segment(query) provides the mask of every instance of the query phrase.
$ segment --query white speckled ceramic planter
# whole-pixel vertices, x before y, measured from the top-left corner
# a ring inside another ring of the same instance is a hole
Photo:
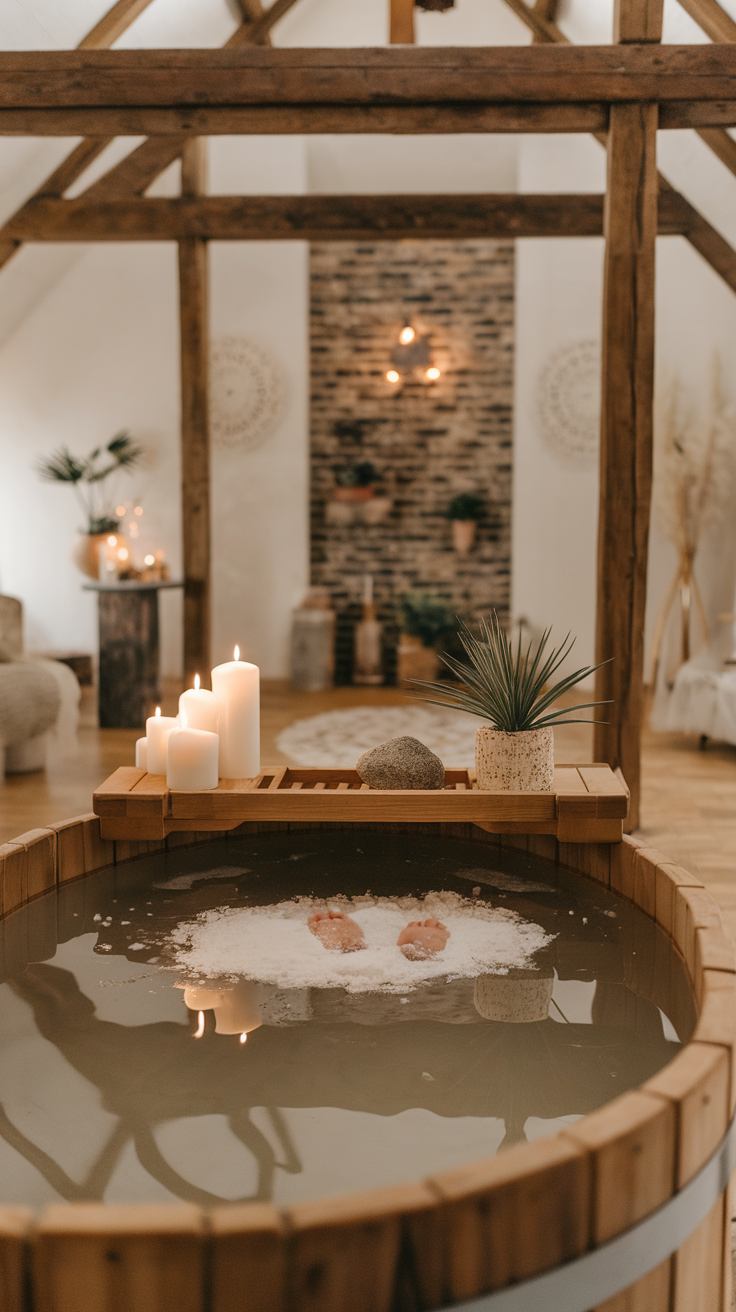
[[[490,726],[480,726],[476,732],[476,771],[478,788],[492,790],[541,792],[552,791],[554,776],[554,732],[551,726],[527,731],[509,732],[497,730]]]

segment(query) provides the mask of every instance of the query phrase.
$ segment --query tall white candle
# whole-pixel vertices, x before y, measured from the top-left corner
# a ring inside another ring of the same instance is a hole
[[[224,778],[254,778],[260,770],[259,670],[257,666],[239,660],[239,650],[236,646],[234,660],[215,667],[212,671],[212,687],[219,706],[218,730],[220,739],[220,776]]]
[[[147,738],[143,737],[136,740],[135,757],[135,763],[136,767],[143,770],[147,770]]]
[[[196,674],[194,680],[194,688],[185,690],[179,698],[179,707],[180,715],[186,716],[187,727],[203,730],[214,733],[218,732],[218,703],[214,693],[200,687],[200,676]]]
[[[171,729],[167,739],[167,762],[166,779],[168,789],[179,791],[195,791],[216,788],[218,781],[218,756],[219,742],[217,733],[185,727]]]
[[[177,724],[176,718],[161,716],[160,707],[156,707],[156,715],[146,720],[147,757],[147,768],[149,773],[157,775],[165,775],[167,770],[166,761],[166,747],[168,734]]]

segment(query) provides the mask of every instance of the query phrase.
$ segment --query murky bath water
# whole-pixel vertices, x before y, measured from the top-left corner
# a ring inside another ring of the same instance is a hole
[[[54,1200],[103,1199],[109,1202],[274,1200],[278,1205],[416,1179],[557,1131],[657,1072],[689,1038],[696,1016],[681,962],[653,923],[597,885],[537,857],[469,842],[363,831],[266,834],[164,854],[109,869],[43,898],[0,925],[0,1200],[37,1207]],[[350,911],[362,926],[368,950],[341,958],[309,933],[305,897]],[[395,945],[395,926],[449,908],[447,959],[410,966]],[[499,927],[544,944],[514,968],[493,959]],[[207,927],[206,973],[192,944]],[[217,964],[219,926],[229,937],[224,970]],[[339,972],[325,987],[324,959]],[[273,916],[247,910],[280,904]],[[242,939],[243,968],[232,969]]]

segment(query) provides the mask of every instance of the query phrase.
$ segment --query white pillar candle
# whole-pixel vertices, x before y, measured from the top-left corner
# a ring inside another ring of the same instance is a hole
[[[168,733],[178,724],[176,718],[161,716],[160,707],[156,707],[156,715],[146,720],[147,757],[147,768],[149,773],[156,775],[165,775],[167,770],[166,757],[166,749]]]
[[[147,738],[143,737],[136,740],[135,757],[135,763],[136,767],[143,770],[147,770]]]
[[[200,688],[200,677],[197,673],[194,680],[194,688],[185,690],[179,698],[179,706],[180,716],[185,716],[187,727],[203,730],[214,733],[218,732],[218,702],[213,692]]]
[[[167,759],[166,780],[168,789],[179,791],[195,791],[216,788],[218,781],[218,756],[219,742],[217,733],[185,727],[172,729],[167,736]]]
[[[235,647],[235,660],[215,667],[212,671],[212,687],[219,706],[218,730],[220,739],[220,776],[224,778],[252,778],[260,773],[259,675],[258,666],[239,660],[239,649]]]

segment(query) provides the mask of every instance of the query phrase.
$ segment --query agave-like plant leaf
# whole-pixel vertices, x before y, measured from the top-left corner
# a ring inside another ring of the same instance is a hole
[[[556,710],[549,709],[557,699],[601,666],[584,667],[553,683],[552,678],[570,653],[575,640],[568,634],[560,645],[547,652],[552,629],[546,629],[535,648],[531,641],[524,653],[520,635],[515,652],[494,611],[489,619],[482,618],[480,639],[461,621],[460,640],[468,658],[467,664],[443,653],[441,660],[463,685],[455,690],[442,683],[412,680],[421,699],[438,705],[460,709],[488,720],[495,728],[508,732],[521,732],[557,724],[588,722],[573,716],[573,712],[610,703],[590,702]]]
[[[38,472],[44,480],[76,483],[83,479],[85,470],[85,463],[75,458],[66,447],[61,447],[49,457],[39,459],[37,463]]]

